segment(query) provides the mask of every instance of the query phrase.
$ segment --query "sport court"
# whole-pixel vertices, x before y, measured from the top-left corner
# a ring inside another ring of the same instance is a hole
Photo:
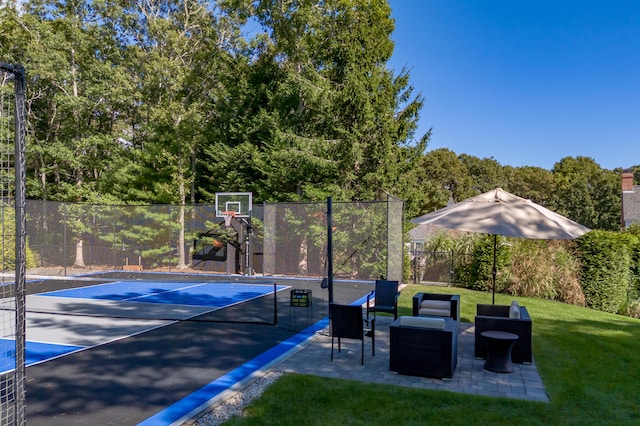
[[[191,276],[175,273],[141,273],[142,268],[169,268],[177,264],[180,251],[167,244],[178,239],[173,226],[166,225],[179,211],[170,206],[88,206],[83,212],[91,217],[92,230],[82,243],[86,264],[112,270],[73,278],[41,279],[27,283],[27,330],[38,330],[39,335],[27,332],[26,417],[31,424],[169,424],[204,405],[213,398],[273,362],[303,339],[298,332],[319,323],[328,315],[328,293],[321,285],[322,277],[349,277],[351,281],[334,281],[333,300],[338,303],[356,303],[372,290],[372,277],[396,276],[402,272],[402,200],[389,197],[387,201],[354,203],[280,203],[259,206],[248,219],[241,216],[243,203],[233,199],[223,200],[223,207],[193,206],[183,234],[193,235],[192,268],[199,268]],[[30,246],[37,247],[43,265],[64,266],[64,277],[70,256],[64,237],[74,230],[64,214],[65,205],[31,202],[26,210],[33,221],[27,224]],[[230,297],[203,291],[211,283],[274,284],[281,287],[275,304],[271,292],[257,297]],[[289,305],[289,290],[311,290],[313,303],[310,309],[292,309]],[[152,240],[131,237],[152,229]],[[210,306],[215,299],[229,299],[224,306]],[[253,223],[262,231],[250,232]],[[228,215],[220,222],[219,213]],[[225,244],[223,236],[233,239]]]
[[[27,318],[26,353],[27,366],[59,356],[107,343],[167,325],[176,321],[191,319],[209,312],[260,297],[270,292],[284,290],[284,285],[274,288],[273,284],[185,282],[147,282],[123,280],[93,285],[86,281],[86,287],[59,290],[27,296],[28,313]],[[0,364],[12,369],[13,358],[5,357]],[[10,341],[3,339],[0,344],[9,347]]]
[[[275,360],[304,337],[297,333],[326,317],[327,296],[318,279],[252,279],[233,276],[205,275],[188,276],[164,273],[133,273],[120,271],[78,277],[74,279],[42,280],[29,283],[27,301],[27,418],[30,424],[168,424]],[[364,282],[335,282],[334,299],[340,303],[350,303],[370,292],[371,284]],[[307,309],[289,307],[290,289],[312,290],[313,306]]]

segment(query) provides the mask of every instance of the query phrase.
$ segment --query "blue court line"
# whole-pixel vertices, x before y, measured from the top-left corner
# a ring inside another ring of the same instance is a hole
[[[151,417],[138,424],[137,426],[162,426],[181,423],[190,419],[206,408],[210,401],[232,388],[236,384],[248,378],[259,370],[264,369],[273,364],[290,351],[312,337],[314,333],[326,327],[329,319],[325,317],[321,320],[244,364],[189,395]],[[350,305],[363,305],[366,301],[366,295],[354,301]]]
[[[236,384],[248,378],[259,370],[267,368],[280,358],[312,336],[315,332],[325,328],[328,319],[324,319],[310,326],[302,331],[219,378],[149,418],[138,424],[138,426],[163,426],[180,423],[189,419],[205,408],[212,400],[230,389]]]
[[[46,360],[64,355],[87,348],[83,346],[67,345],[38,342],[26,341],[25,348],[25,366],[29,366]],[[7,339],[0,339],[0,374],[13,370],[15,370],[15,340]]]

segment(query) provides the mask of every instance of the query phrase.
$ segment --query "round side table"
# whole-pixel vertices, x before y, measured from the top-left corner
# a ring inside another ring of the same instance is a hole
[[[501,331],[495,331],[494,330],[481,332],[481,336],[485,338],[487,345],[487,358],[483,368],[492,372],[503,373],[509,373],[513,372],[513,367],[511,359],[511,352],[514,345],[518,338],[517,334]]]

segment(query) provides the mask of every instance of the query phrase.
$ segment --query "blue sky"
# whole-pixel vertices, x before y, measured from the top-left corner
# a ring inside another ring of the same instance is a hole
[[[388,66],[397,71],[406,66],[410,71],[411,83],[425,98],[416,139],[432,127],[433,133],[427,149],[447,148],[459,154],[468,154],[481,158],[492,157],[503,166],[536,166],[548,169],[564,157],[588,156],[592,158],[604,169],[640,165],[640,1],[597,0],[389,0],[397,27],[392,35],[396,49]]]

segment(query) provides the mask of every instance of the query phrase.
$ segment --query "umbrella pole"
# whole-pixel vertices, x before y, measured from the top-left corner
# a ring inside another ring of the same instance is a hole
[[[498,235],[494,234],[493,260],[492,277],[492,304],[495,305],[495,293],[496,277],[497,273],[496,266],[496,262],[497,240],[497,236]]]

